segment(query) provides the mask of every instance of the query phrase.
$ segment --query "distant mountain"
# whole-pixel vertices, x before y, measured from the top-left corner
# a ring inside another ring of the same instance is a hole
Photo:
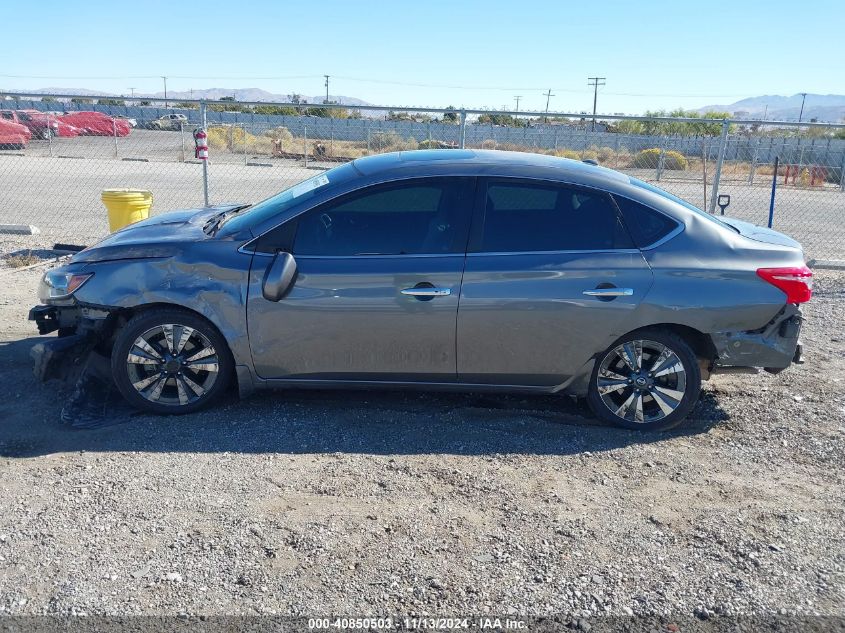
[[[209,89],[196,89],[192,91],[168,91],[167,97],[174,100],[185,99],[205,99],[215,101],[225,97],[234,97],[236,101],[259,102],[289,102],[289,94],[272,93],[258,88],[237,89],[223,88],[211,88]],[[358,98],[340,95],[330,95],[329,99],[344,105],[373,105]],[[310,97],[303,96],[307,103],[318,105],[325,99],[324,95]],[[158,92],[151,95],[142,95],[158,98],[164,98],[164,92]]]
[[[115,96],[111,93],[83,88],[71,88],[50,87],[46,88],[31,90],[22,90],[10,89],[9,92],[22,92],[33,95],[44,94],[87,95],[108,97]]]
[[[791,96],[775,95],[768,95],[746,98],[727,105],[712,105],[699,108],[698,112],[703,113],[709,110],[727,111],[738,117],[760,118],[764,116],[768,120],[797,121],[801,110],[802,94],[796,94]],[[845,95],[830,94],[826,95],[807,93],[805,102],[802,121],[809,121],[815,119],[821,122],[841,122],[845,117]]]
[[[237,89],[225,88],[211,88],[209,89],[197,89],[190,91],[168,91],[167,96],[168,100],[206,99],[212,101],[216,101],[224,97],[234,97],[237,101],[258,102],[289,102],[289,94],[272,93],[258,88]],[[35,90],[20,90],[10,89],[9,92],[22,92],[34,95],[51,94],[77,95],[128,98],[128,94],[119,94],[82,88],[49,87]],[[357,98],[343,95],[330,95],[329,99],[342,105],[354,105],[365,106],[373,104]],[[164,99],[164,92],[149,93],[135,92],[133,97],[137,99],[150,98]],[[319,105],[326,99],[324,95],[303,97],[308,104]]]

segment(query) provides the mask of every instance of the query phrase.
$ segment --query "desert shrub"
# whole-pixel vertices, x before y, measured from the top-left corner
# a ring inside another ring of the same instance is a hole
[[[635,168],[656,168],[661,154],[661,150],[657,148],[649,148],[641,151],[635,156],[631,166]],[[686,170],[688,166],[688,162],[685,156],[679,152],[670,150],[664,152],[663,161],[664,169],[671,170]]]
[[[583,151],[580,156],[580,160],[593,160],[598,161],[598,152],[592,149],[588,149]]]
[[[370,151],[376,153],[381,152],[402,151],[419,149],[420,145],[412,136],[404,140],[396,131],[377,131],[370,135],[369,145]]]
[[[237,152],[269,153],[271,149],[271,142],[269,138],[256,136],[248,132],[241,127],[231,126],[210,126],[207,132],[209,149],[226,150]]]
[[[207,138],[209,149],[228,149],[229,145],[229,128],[222,126],[210,126],[207,131]]]
[[[456,144],[451,144],[446,142],[434,139],[426,139],[418,143],[418,149],[448,149],[456,147]]]
[[[581,157],[579,153],[573,150],[567,149],[559,149],[554,151],[554,155],[560,157],[566,158],[574,160],[581,160]]]
[[[494,150],[497,146],[497,142],[493,139],[486,139],[481,143],[481,148],[487,150]]]
[[[377,152],[383,152],[398,146],[402,144],[402,139],[400,135],[394,131],[377,131],[370,134],[369,145],[371,150]]]
[[[283,142],[288,142],[292,141],[293,137],[292,133],[284,126],[280,126],[278,127],[266,129],[263,133],[264,136],[275,140],[280,140]]]
[[[599,162],[603,163],[607,163],[611,162],[615,159],[616,151],[612,148],[607,146],[598,148],[597,153],[597,158]]]

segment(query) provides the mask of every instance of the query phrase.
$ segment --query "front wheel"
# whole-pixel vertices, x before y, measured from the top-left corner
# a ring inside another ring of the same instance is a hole
[[[111,364],[116,385],[126,400],[137,408],[157,414],[179,414],[193,412],[205,407],[221,395],[227,386],[233,369],[233,363],[225,340],[211,324],[197,315],[180,309],[163,308],[144,312],[132,318],[119,333],[112,351]]]
[[[671,331],[646,329],[627,335],[612,345],[597,361],[592,373],[587,399],[592,410],[600,419],[625,428],[653,431],[667,430],[680,424],[688,414],[699,397],[701,385],[700,369],[696,355],[683,338]]]

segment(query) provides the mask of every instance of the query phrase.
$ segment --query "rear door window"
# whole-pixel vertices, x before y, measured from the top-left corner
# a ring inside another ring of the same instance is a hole
[[[521,181],[491,180],[487,184],[482,221],[473,241],[473,250],[480,252],[501,252],[506,253],[525,252],[603,250],[633,248],[633,243],[619,217],[617,209],[608,195],[602,192],[555,184]]]
[[[665,215],[643,204],[621,196],[613,195],[621,211],[626,225],[637,247],[645,248],[659,241],[678,227],[678,223]]]

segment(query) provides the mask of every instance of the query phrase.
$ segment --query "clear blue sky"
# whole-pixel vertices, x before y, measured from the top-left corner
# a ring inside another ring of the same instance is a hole
[[[415,2],[353,0],[293,2],[262,0],[183,2],[92,0],[83,2],[41,0],[30,6],[18,1],[3,9],[5,62],[0,69],[0,89],[81,87],[120,93],[161,91],[161,75],[169,75],[168,89],[258,87],[272,92],[317,95],[324,91],[322,74],[331,74],[331,93],[353,96],[378,104],[514,108],[514,95],[522,95],[520,110],[545,108],[544,90],[552,87],[551,109],[563,111],[591,110],[593,93],[587,86],[587,76],[607,76],[607,85],[599,91],[599,112],[639,113],[646,109],[702,106],[765,94],[845,93],[845,7],[840,0],[750,2],[619,1],[569,3],[564,1],[507,2],[466,0]]]

